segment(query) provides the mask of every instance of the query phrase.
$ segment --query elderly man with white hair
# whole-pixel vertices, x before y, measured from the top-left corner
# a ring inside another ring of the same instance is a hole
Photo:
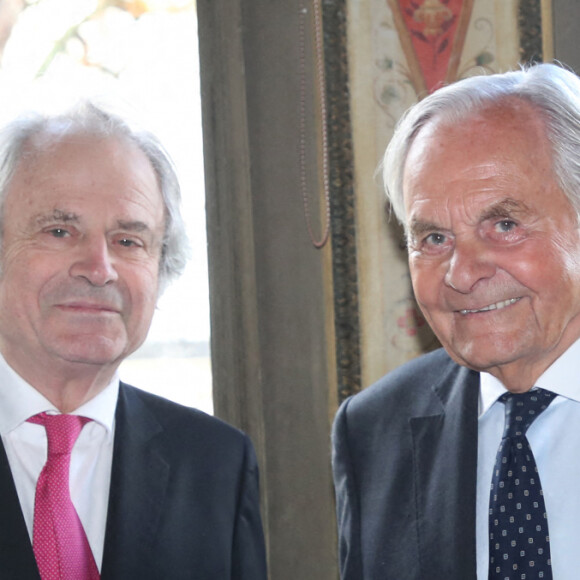
[[[158,298],[165,284],[181,272],[185,258],[186,240],[180,212],[180,189],[170,160],[156,138],[89,102],[56,116],[25,115],[0,130],[0,520],[0,577],[4,580],[82,580],[265,579],[265,553],[260,519],[256,458],[247,436],[214,418],[121,383],[117,370],[121,362],[141,345],[146,336]]]
[[[341,406],[334,425],[334,463],[342,580],[577,580],[580,568],[580,503],[577,496],[580,477],[580,237],[580,79],[556,65],[542,64],[515,72],[470,78],[440,89],[410,109],[402,119],[387,150],[383,166],[387,193],[394,212],[405,227],[410,271],[416,302],[444,348],[405,364]]]

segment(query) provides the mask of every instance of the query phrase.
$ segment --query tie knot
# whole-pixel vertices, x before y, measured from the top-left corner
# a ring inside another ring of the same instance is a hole
[[[505,404],[505,426],[504,437],[523,436],[536,418],[546,409],[555,398],[555,394],[544,389],[536,389],[523,393],[506,393],[498,399]]]
[[[91,419],[75,415],[60,414],[52,415],[45,413],[40,413],[28,419],[29,422],[45,426],[48,443],[48,455],[59,454],[70,454],[75,443],[83,427]]]

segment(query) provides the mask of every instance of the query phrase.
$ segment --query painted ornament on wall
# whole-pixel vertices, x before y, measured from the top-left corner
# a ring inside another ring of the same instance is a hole
[[[445,84],[456,80],[461,56],[470,19],[474,0],[387,0],[392,11],[396,28],[411,75],[411,81],[420,99]]]

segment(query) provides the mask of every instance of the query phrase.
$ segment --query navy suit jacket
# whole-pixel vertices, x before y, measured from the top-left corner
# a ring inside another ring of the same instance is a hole
[[[266,580],[264,544],[259,510],[258,471],[252,444],[243,433],[206,414],[176,404],[121,383],[117,408],[112,471],[101,578],[105,580]],[[39,580],[36,564],[4,448],[0,448],[0,579],[5,580]]]
[[[333,433],[333,465],[337,503],[341,576],[343,580],[476,580],[475,514],[477,463],[477,427],[479,388],[479,374],[455,364],[442,349],[404,365],[367,389],[344,402],[336,416]]]

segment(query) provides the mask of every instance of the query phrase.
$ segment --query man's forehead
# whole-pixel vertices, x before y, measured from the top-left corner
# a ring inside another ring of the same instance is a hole
[[[39,224],[44,221],[77,222],[87,218],[86,212],[98,211],[101,216],[107,214],[116,220],[132,221],[134,212],[139,216],[159,210],[162,220],[165,209],[157,175],[148,157],[132,141],[115,137],[100,138],[90,134],[73,134],[43,149],[37,149],[33,140],[29,143],[7,185],[5,193],[5,211],[15,207],[30,221]]]
[[[93,166],[100,159],[101,163],[110,164],[110,171],[103,171],[102,178],[123,176],[134,177],[143,176],[146,180],[151,176],[159,187],[156,169],[145,151],[129,138],[122,135],[102,135],[85,131],[75,131],[60,135],[54,135],[43,131],[29,137],[22,146],[11,180],[18,174],[30,174],[36,180],[62,180],[63,171],[67,171],[67,179],[71,179],[69,173],[84,175],[84,169]],[[42,168],[40,175],[36,168]]]
[[[410,190],[413,196],[424,192],[428,196],[430,190],[437,190],[441,178],[446,186],[466,186],[474,191],[506,187],[506,195],[520,179],[540,168],[549,172],[552,168],[552,148],[545,129],[545,124],[529,105],[518,103],[516,108],[512,104],[485,108],[459,120],[438,116],[429,121],[416,135],[410,147],[405,163],[403,174],[403,193],[407,203]]]
[[[533,142],[533,150],[544,155],[552,156],[552,150],[544,119],[536,107],[521,99],[512,97],[496,103],[488,104],[462,115],[452,111],[439,113],[430,118],[417,132],[412,139],[403,167],[404,175],[413,171],[413,167],[420,159],[433,150],[439,150],[439,154],[443,157],[451,155],[448,151],[450,142],[460,141],[464,147],[476,152],[482,149],[490,150],[490,142],[496,149],[498,155],[510,155],[514,142],[518,140]],[[466,164],[469,164],[469,158],[465,158]]]

